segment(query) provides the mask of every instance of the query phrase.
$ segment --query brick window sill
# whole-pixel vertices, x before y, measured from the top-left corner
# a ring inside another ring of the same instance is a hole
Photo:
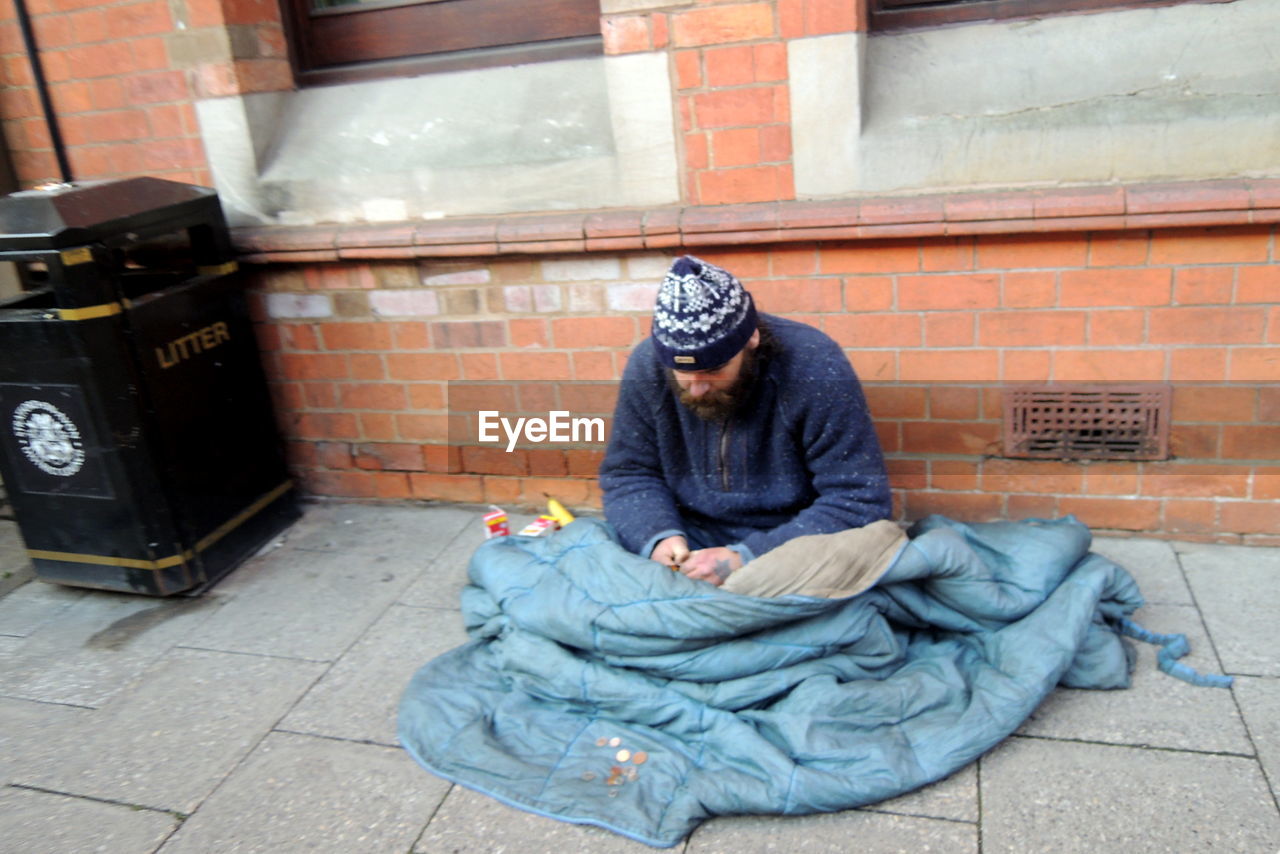
[[[430,222],[239,228],[232,231],[233,242],[244,263],[319,263],[350,259],[388,259],[608,252],[685,247],[900,238],[1270,224],[1280,221],[1280,179],[1259,179],[870,198],[815,202],[789,201],[770,203],[447,219]]]

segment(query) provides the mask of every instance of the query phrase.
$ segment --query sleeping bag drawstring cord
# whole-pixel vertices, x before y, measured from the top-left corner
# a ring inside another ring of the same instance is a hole
[[[1232,676],[1200,673],[1193,668],[1176,660],[1186,655],[1190,649],[1185,634],[1159,634],[1148,630],[1129,619],[1123,617],[1118,623],[1119,630],[1124,636],[1161,647],[1157,652],[1157,658],[1159,669],[1176,678],[1197,686],[1229,688],[1233,683]]]

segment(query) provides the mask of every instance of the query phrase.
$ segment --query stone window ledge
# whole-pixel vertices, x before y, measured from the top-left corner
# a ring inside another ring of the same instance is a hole
[[[242,261],[251,264],[332,262],[341,260],[473,257],[512,254],[567,254],[689,247],[977,235],[1269,224],[1280,221],[1280,178],[1132,185],[768,203],[446,219],[417,223],[399,223],[237,228],[231,234]]]

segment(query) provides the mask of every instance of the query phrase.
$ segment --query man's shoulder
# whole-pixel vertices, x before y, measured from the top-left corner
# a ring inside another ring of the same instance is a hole
[[[778,348],[777,365],[784,373],[795,376],[829,376],[833,370],[841,372],[848,369],[848,361],[840,345],[824,332],[808,324],[772,315],[762,315],[762,319],[777,342]]]
[[[654,379],[661,378],[662,374],[661,366],[657,359],[651,337],[646,336],[632,350],[628,356],[624,371],[624,379]]]
[[[809,324],[775,315],[762,313],[760,317],[763,322],[778,340],[784,345],[831,347],[839,348],[836,342],[825,333],[816,327]]]

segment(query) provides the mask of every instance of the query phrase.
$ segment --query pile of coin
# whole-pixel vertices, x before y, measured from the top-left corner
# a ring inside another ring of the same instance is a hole
[[[607,787],[617,787],[636,780],[639,775],[638,766],[643,765],[648,759],[648,753],[642,750],[633,751],[623,747],[621,738],[616,736],[611,738],[600,737],[595,743],[599,747],[617,748],[612,757],[617,764],[611,764],[605,782]],[[582,778],[587,781],[593,781],[597,775],[589,771],[583,773]],[[608,793],[609,797],[617,797],[618,788],[611,788]]]

